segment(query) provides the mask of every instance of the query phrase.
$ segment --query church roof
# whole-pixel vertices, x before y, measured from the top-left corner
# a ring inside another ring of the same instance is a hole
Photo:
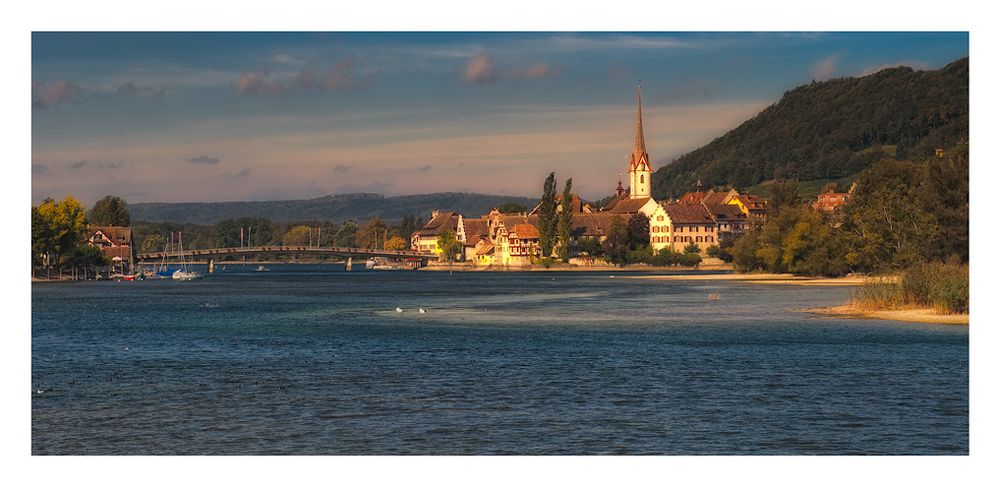
[[[604,210],[606,212],[621,214],[629,214],[638,213],[640,209],[650,201],[651,197],[637,198],[633,199],[628,197],[626,194],[621,197],[617,198],[610,203]]]
[[[641,108],[641,84],[637,89],[637,109],[636,132],[636,137],[631,157],[630,168],[634,168],[644,161],[648,164],[648,155],[646,152],[642,123]]]

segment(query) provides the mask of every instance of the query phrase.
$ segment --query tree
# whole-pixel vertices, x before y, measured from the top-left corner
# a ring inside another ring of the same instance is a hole
[[[543,187],[543,194],[541,200],[539,212],[539,244],[541,249],[542,257],[547,257],[551,256],[555,242],[556,232],[556,183],[554,173],[550,173],[545,180]]]
[[[868,271],[878,271],[884,269],[902,269],[926,258],[932,251],[930,243],[936,242],[939,237],[939,226],[934,216],[922,206],[918,192],[919,185],[925,177],[920,165],[904,161],[884,160],[864,171],[858,176],[856,193],[845,207],[845,221],[843,226],[850,248],[846,256],[849,265]]]
[[[417,214],[406,214],[403,218],[398,231],[400,236],[407,241],[412,237],[412,234],[421,228],[422,224]]]
[[[35,266],[46,265],[48,256],[53,250],[54,242],[54,229],[51,221],[42,214],[37,206],[32,206],[31,215],[31,241],[32,263]]]
[[[699,246],[694,242],[690,242],[689,244],[685,246],[683,250],[685,254],[696,254],[700,253],[701,250]]]
[[[515,202],[505,202],[498,207],[498,210],[502,213],[524,213],[529,210],[523,205],[519,203]]]
[[[402,238],[397,235],[391,237],[386,241],[385,245],[385,249],[390,250],[405,250],[407,246],[407,242]]]
[[[558,230],[559,240],[558,255],[564,262],[568,260],[572,235],[572,218],[573,210],[571,202],[572,198],[571,190],[572,188],[572,178],[568,178],[565,183],[564,189],[562,195],[562,203],[558,217]]]
[[[153,234],[147,236],[141,240],[140,247],[140,251],[145,252],[163,251],[165,247],[166,240],[162,234]]]
[[[604,252],[612,263],[623,266],[627,263],[627,257],[629,249],[629,233],[628,228],[620,216],[616,215],[612,219],[611,225],[607,233],[607,237],[604,243]]]
[[[124,199],[117,196],[107,195],[95,203],[89,214],[89,218],[90,224],[98,226],[131,226],[131,219],[127,203]]]
[[[365,222],[357,231],[357,237],[358,245],[363,248],[379,248],[384,245],[387,234],[388,227],[382,218],[376,217]]]
[[[771,185],[771,189],[772,197],[768,202],[772,212],[776,213],[781,211],[782,209],[796,207],[801,204],[801,198],[798,191],[798,182],[794,180],[785,180],[776,182]]]
[[[358,241],[357,236],[358,226],[353,220],[349,220],[342,224],[333,239],[334,246],[341,247],[346,247],[353,248],[358,247]]]
[[[710,257],[719,257],[720,253],[720,247],[717,245],[709,245],[706,249],[706,255]]]
[[[649,246],[650,231],[649,226],[649,219],[640,213],[636,213],[629,218],[628,225],[628,236],[630,249],[640,249]]]
[[[438,248],[440,249],[443,260],[448,261],[455,260],[462,249],[462,244],[457,239],[455,233],[448,230],[445,230],[438,236],[437,243]]]
[[[297,246],[306,245],[310,243],[312,236],[313,230],[311,227],[304,225],[299,225],[291,228],[282,236],[282,244],[286,246]]]
[[[86,209],[69,194],[63,200],[58,203],[48,197],[38,206],[37,210],[40,218],[47,223],[51,230],[51,234],[48,243],[41,245],[55,254],[55,262],[58,266],[62,257],[71,253],[83,239],[83,235],[86,229]]]

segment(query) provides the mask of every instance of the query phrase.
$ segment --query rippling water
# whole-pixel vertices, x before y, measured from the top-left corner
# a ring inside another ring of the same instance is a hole
[[[196,282],[153,281],[32,285],[32,453],[37,454],[968,454],[968,327],[818,318],[790,310],[843,303],[851,289],[629,279],[604,273],[517,273],[345,272],[337,266],[274,266],[270,273],[229,265],[225,271]],[[708,293],[719,293],[720,301],[708,302]]]

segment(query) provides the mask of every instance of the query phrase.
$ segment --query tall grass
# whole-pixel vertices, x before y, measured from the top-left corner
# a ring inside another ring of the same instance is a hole
[[[932,307],[940,313],[969,313],[969,287],[968,266],[938,263],[916,264],[902,272],[898,279],[890,277],[878,277],[870,279],[855,291],[853,303],[858,307],[865,310],[888,310],[906,308]]]

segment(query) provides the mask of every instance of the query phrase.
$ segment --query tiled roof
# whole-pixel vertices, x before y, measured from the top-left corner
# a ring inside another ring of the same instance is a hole
[[[652,198],[648,197],[633,199],[625,197],[616,200],[612,202],[612,206],[605,208],[606,212],[622,214],[639,213],[637,212]]]
[[[736,197],[749,209],[762,209],[766,208],[766,200],[756,195],[746,194],[741,194]]]
[[[745,216],[738,206],[734,205],[715,203],[711,204],[707,203],[702,203],[715,219],[720,220],[734,220],[745,219]]]
[[[516,234],[518,238],[537,238],[540,236],[538,228],[531,224],[521,223],[522,224],[517,224],[508,232]]]
[[[488,227],[488,223],[486,219],[478,218],[465,218],[463,221],[466,239],[465,244],[468,246],[474,246],[479,241],[480,237],[488,235],[489,231]]]
[[[677,224],[711,224],[715,222],[708,210],[702,204],[688,204],[671,202],[662,205],[664,209],[667,213],[672,223]]]
[[[722,205],[729,196],[730,192],[723,192],[709,191],[705,196],[702,202],[709,205]]]
[[[476,255],[488,255],[494,253],[495,246],[489,242],[485,242],[483,246],[476,251]]]
[[[131,245],[132,241],[132,227],[116,226],[95,226],[87,228],[90,235],[89,240],[98,232],[100,232],[111,240],[114,245]]]
[[[453,212],[440,212],[426,224],[417,233],[421,236],[435,236],[440,234],[447,230],[453,232],[457,232],[458,214]]]
[[[572,215],[572,234],[574,238],[587,237],[595,237],[606,236],[615,218],[620,218],[627,226],[628,220],[628,216],[621,214],[603,212],[601,213],[581,213]]]
[[[684,204],[698,204],[702,202],[707,195],[705,192],[688,192],[681,196],[678,201]]]

